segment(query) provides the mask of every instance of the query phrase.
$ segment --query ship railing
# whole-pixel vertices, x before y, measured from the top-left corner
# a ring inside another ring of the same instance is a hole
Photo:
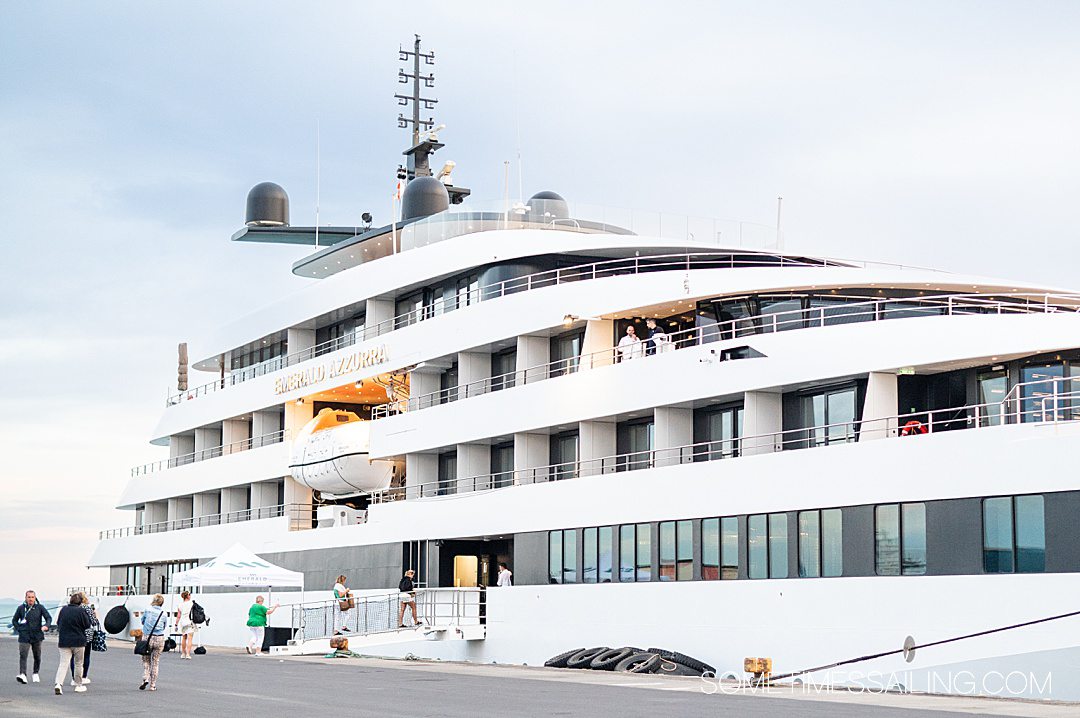
[[[863,322],[916,317],[1059,313],[1080,311],[1080,295],[1038,294],[1011,294],[1005,298],[988,298],[984,295],[960,294],[905,298],[883,298],[864,301],[841,302],[831,305],[734,319],[666,334],[664,340],[653,346],[646,341],[626,349],[616,346],[598,351],[536,365],[531,367],[380,405],[373,408],[371,418],[376,419],[434,406],[560,376],[709,343],[808,328],[816,328]]]
[[[172,406],[298,364],[302,362],[477,303],[518,293],[562,284],[617,276],[666,271],[686,271],[703,269],[770,268],[863,268],[880,267],[906,270],[937,271],[905,265],[770,253],[760,255],[750,252],[712,252],[704,250],[696,253],[666,254],[613,259],[547,270],[484,285],[477,283],[470,287],[439,298],[381,322],[362,326],[347,334],[296,352],[272,358],[258,364],[231,371],[228,375],[182,392],[167,393],[166,406]]]
[[[301,504],[289,503],[238,510],[194,517],[182,518],[100,531],[98,540],[103,540],[151,534],[265,519],[288,517],[290,530],[298,530],[310,528],[314,525],[314,515],[315,507],[309,504]]]
[[[352,598],[352,608],[342,612],[340,601],[333,599],[289,604],[294,640],[305,641],[329,638],[339,632],[348,636],[386,634],[400,630],[398,621],[403,594],[393,592],[359,595]],[[483,590],[479,588],[418,588],[415,597],[418,617],[425,628],[447,628],[459,626],[480,625],[482,621],[480,608],[484,599]],[[402,620],[406,628],[413,628],[411,608],[407,607]]]
[[[387,489],[371,494],[371,502],[376,503],[487,491],[522,485],[717,460],[881,439],[903,438],[913,440],[922,435],[1016,423],[1051,423],[1080,421],[1080,377],[1026,383],[1046,395],[1026,396],[1021,400],[974,404],[817,425],[809,427],[713,440],[674,447],[622,453],[593,459],[585,459],[537,467],[426,482]],[[1072,378],[1078,380],[1073,390],[1061,389]]]
[[[285,431],[278,431],[213,447],[205,448],[197,451],[142,465],[131,469],[131,476],[135,477],[223,456],[280,443],[285,440]]]
[[[137,595],[139,592],[137,586],[118,584],[120,585],[94,586],[79,586],[67,587],[64,594],[69,597],[75,593],[80,592],[89,597],[122,596],[126,596]]]

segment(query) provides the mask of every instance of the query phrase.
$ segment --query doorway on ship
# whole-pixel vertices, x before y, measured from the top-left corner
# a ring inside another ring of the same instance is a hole
[[[438,585],[445,587],[483,587],[496,585],[500,561],[510,564],[513,542],[511,538],[494,537],[490,538],[443,540],[439,546],[438,571]]]

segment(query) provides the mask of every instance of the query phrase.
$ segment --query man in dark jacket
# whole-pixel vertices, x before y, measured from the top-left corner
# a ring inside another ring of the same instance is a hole
[[[86,648],[86,632],[93,624],[87,612],[83,609],[84,595],[80,592],[76,592],[69,598],[69,605],[63,607],[59,612],[57,619],[58,644],[60,655],[60,663],[58,667],[54,689],[56,695],[62,695],[62,684],[65,676],[69,669],[69,662],[76,666],[81,666],[83,659],[83,652]],[[86,687],[82,681],[82,671],[74,670],[75,692],[86,692]]]
[[[19,683],[27,684],[26,670],[28,655],[32,650],[34,659],[32,678],[34,683],[40,682],[39,675],[41,660],[41,645],[52,618],[46,608],[38,603],[35,591],[26,591],[24,603],[17,608],[12,620],[12,624],[18,634],[19,648],[19,667],[20,671],[16,678]]]

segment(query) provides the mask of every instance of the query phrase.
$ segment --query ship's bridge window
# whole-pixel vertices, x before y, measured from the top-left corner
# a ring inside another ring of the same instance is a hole
[[[802,511],[798,513],[798,568],[800,577],[833,577],[842,575],[842,509],[833,509]]]
[[[927,565],[927,550],[925,504],[921,503],[879,505],[875,507],[875,565],[877,574],[889,576],[925,574]]]
[[[1022,496],[988,498],[983,501],[983,564],[985,573],[1024,573],[1045,571],[1045,536],[1044,501],[1042,495],[1026,495]]]
[[[748,530],[748,572],[750,578],[788,578],[788,518],[786,513],[750,515],[747,520]]]

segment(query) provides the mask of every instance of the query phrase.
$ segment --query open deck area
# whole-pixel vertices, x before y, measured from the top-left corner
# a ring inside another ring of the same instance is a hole
[[[0,638],[0,658],[10,670],[7,678],[0,681],[0,716],[118,716],[143,714],[149,711],[179,715],[248,714],[264,716],[317,715],[343,711],[355,717],[397,715],[471,718],[478,715],[537,717],[597,715],[604,716],[725,715],[752,716],[843,716],[874,718],[956,716],[1027,716],[1053,718],[1077,715],[1077,705],[976,698],[805,690],[786,687],[738,692],[696,679],[514,666],[392,660],[373,658],[329,659],[314,657],[251,657],[239,650],[210,648],[206,655],[182,662],[175,652],[163,655],[156,693],[138,691],[142,661],[131,653],[131,643],[109,640],[109,652],[93,654],[88,691],[78,695],[66,684],[62,696],[53,695],[52,684],[58,654],[54,641],[45,641],[41,684],[18,685],[13,678],[17,663],[17,641],[7,636]]]

